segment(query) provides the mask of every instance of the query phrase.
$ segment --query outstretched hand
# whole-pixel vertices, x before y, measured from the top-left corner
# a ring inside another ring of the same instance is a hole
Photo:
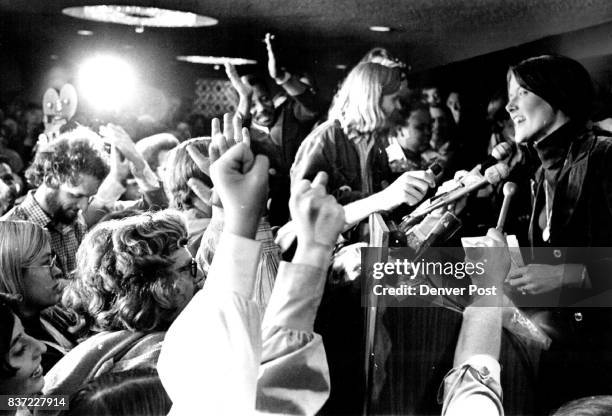
[[[390,210],[398,206],[403,203],[405,203],[411,206],[415,205],[423,199],[430,187],[435,187],[435,177],[431,172],[423,171],[410,171],[404,173],[380,193],[381,199],[381,209]]]

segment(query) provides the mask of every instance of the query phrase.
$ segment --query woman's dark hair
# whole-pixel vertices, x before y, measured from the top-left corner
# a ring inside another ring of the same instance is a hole
[[[83,415],[98,416],[165,416],[170,410],[172,403],[162,385],[156,370],[152,369],[136,369],[123,372],[105,374],[91,381],[70,397],[70,409],[61,413],[62,416],[79,416]]]
[[[402,120],[402,125],[408,125],[409,119],[411,114],[418,111],[422,111],[429,114],[429,105],[423,102],[419,99],[412,99],[405,102],[401,109],[400,113]]]
[[[559,109],[572,120],[586,122],[591,115],[595,93],[592,81],[588,72],[579,62],[567,57],[556,55],[544,55],[524,60],[515,66],[510,67],[507,76],[508,82],[512,74],[520,86],[534,93],[546,101],[555,109]]]

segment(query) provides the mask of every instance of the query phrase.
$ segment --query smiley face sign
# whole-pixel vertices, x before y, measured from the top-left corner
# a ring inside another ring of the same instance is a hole
[[[43,107],[45,130],[45,134],[57,134],[60,127],[68,122],[73,117],[76,112],[77,106],[77,93],[75,88],[70,84],[65,84],[58,94],[55,89],[51,88],[46,91],[43,97]]]

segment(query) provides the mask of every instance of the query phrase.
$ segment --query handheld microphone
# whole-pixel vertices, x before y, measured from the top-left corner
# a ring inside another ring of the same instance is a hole
[[[512,145],[507,142],[503,142],[496,145],[492,150],[490,155],[481,163],[480,172],[483,175],[486,169],[509,157],[512,153]]]
[[[512,196],[516,193],[517,185],[513,182],[506,182],[503,187],[503,191],[504,197],[502,205],[496,227],[497,230],[501,232],[503,231],[504,224],[505,224],[510,203]]]
[[[438,162],[434,162],[427,168],[426,172],[432,173],[431,174],[435,177],[436,177],[442,172],[442,168],[440,164]]]
[[[404,217],[399,226],[401,230],[405,232],[413,225],[420,221],[424,216],[437,209],[452,203],[473,192],[485,186],[493,181],[489,180],[492,175],[486,175],[468,186],[463,184],[460,188],[455,189],[440,197],[432,203],[425,203],[421,205],[410,214]],[[498,177],[495,183],[507,177],[509,173],[509,168],[505,165],[500,163],[500,169],[495,171],[495,175]]]

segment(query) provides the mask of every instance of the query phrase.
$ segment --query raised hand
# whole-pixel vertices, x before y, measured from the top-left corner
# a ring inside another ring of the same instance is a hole
[[[192,159],[199,169],[207,175],[211,176],[210,168],[212,164],[237,143],[244,143],[250,150],[250,136],[247,128],[242,128],[242,121],[239,115],[232,116],[230,113],[225,113],[223,119],[223,130],[218,118],[213,119],[211,125],[211,142],[209,146],[209,158],[202,155],[195,146],[191,145],[186,149]],[[203,203],[202,207],[211,205],[220,206],[222,205],[217,193],[212,190],[202,182],[195,178],[191,178],[188,182],[189,189],[201,200],[195,202],[196,208]],[[247,165],[243,167],[248,170],[251,167]]]
[[[266,33],[264,40],[266,46],[268,57],[268,68],[269,74],[272,78],[276,80],[280,79],[284,75],[283,71],[278,69],[276,58],[273,50],[272,43],[272,39],[274,39],[274,35],[269,34],[271,33]]]
[[[121,127],[117,125],[109,123],[108,125],[100,126],[99,131],[100,135],[116,147],[125,158],[132,164],[131,168],[135,176],[142,173],[145,167],[146,162],[136,148],[134,143],[128,133]]]
[[[110,169],[109,176],[112,177],[115,182],[122,183],[126,179],[130,171],[129,164],[128,160],[124,158],[119,150],[115,144],[111,144],[110,163]]]
[[[225,70],[228,77],[232,85],[239,95],[240,96],[250,97],[253,91],[251,86],[242,78],[238,74],[236,70],[235,66],[229,63],[225,63]]]
[[[209,147],[209,152],[211,163],[213,163],[230,148],[237,143],[244,142],[250,149],[250,135],[248,129],[242,127],[242,119],[239,114],[233,115],[230,113],[225,113],[223,117],[223,127],[221,127],[219,119],[215,118],[212,120],[211,127],[211,143]]]
[[[312,182],[304,179],[300,181],[292,188],[289,206],[292,218],[295,223],[298,240],[298,245],[310,246],[315,245],[322,245],[328,247],[333,247],[345,225],[344,210],[342,206],[338,204],[334,197],[328,194],[325,189],[328,178],[327,173],[319,172]]]
[[[218,195],[223,205],[225,212],[225,223],[224,230],[248,238],[254,238],[260,218],[264,208],[268,193],[268,174],[269,162],[267,157],[260,155],[254,156],[247,143],[237,143],[221,155],[210,167],[210,171],[215,191]]]

